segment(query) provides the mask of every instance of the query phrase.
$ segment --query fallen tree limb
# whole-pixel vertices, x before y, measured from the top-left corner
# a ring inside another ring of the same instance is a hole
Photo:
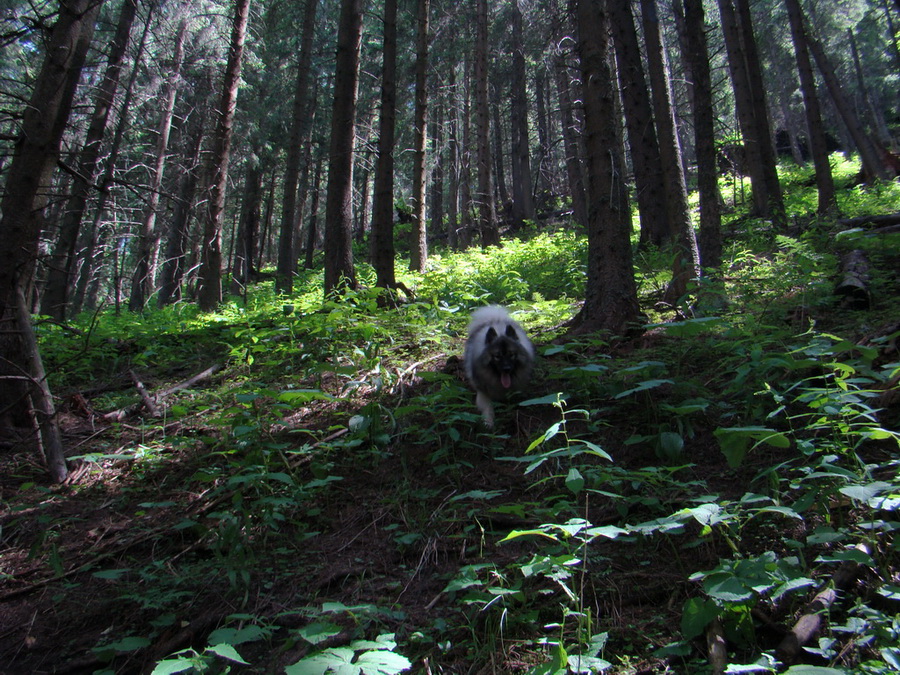
[[[157,401],[161,400],[176,392],[189,388],[197,383],[207,379],[221,368],[221,364],[214,364],[214,365],[188,379],[181,382],[161,391],[156,393],[154,397]]]
[[[869,289],[870,274],[868,257],[864,251],[857,249],[842,256],[840,266],[841,278],[835,288],[834,293],[842,297],[842,304],[853,309],[868,309],[871,305],[871,297]]]
[[[841,226],[850,228],[863,227],[879,228],[891,225],[900,225],[900,212],[891,214],[872,216],[862,216],[853,218],[837,220]]]
[[[846,561],[838,569],[823,589],[813,599],[804,610],[804,614],[800,617],[791,630],[782,640],[776,649],[776,657],[784,664],[791,664],[797,661],[804,645],[808,644],[820,631],[824,622],[826,613],[843,592],[853,583],[858,573],[860,564],[853,561]],[[854,548],[869,555],[869,547],[861,542]]]
[[[159,417],[160,413],[159,409],[154,399],[151,397],[142,381],[138,377],[134,371],[130,369],[129,373],[142,400],[144,405],[153,417]]]

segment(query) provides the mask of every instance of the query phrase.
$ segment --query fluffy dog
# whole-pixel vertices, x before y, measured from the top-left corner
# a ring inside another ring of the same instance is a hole
[[[464,361],[466,375],[476,391],[476,405],[482,413],[485,425],[492,428],[494,421],[493,400],[505,400],[509,394],[524,387],[530,378],[535,358],[534,348],[521,326],[510,317],[506,309],[496,305],[481,307],[473,313],[468,328],[468,336],[465,348]]]

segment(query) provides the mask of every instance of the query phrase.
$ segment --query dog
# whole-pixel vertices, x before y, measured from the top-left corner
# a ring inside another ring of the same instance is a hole
[[[512,319],[506,309],[496,304],[475,310],[470,320],[464,355],[464,365],[467,378],[476,392],[476,405],[481,412],[486,426],[492,429],[494,422],[493,400],[506,400],[510,393],[521,389],[528,383],[535,362],[535,350],[522,327]]]

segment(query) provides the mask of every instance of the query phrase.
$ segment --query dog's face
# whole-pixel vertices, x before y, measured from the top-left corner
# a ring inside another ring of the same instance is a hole
[[[503,389],[510,389],[513,385],[516,374],[522,365],[521,359],[528,356],[520,343],[516,331],[512,325],[507,325],[504,335],[498,334],[494,327],[490,327],[485,335],[485,352],[488,357],[487,366],[494,371]]]

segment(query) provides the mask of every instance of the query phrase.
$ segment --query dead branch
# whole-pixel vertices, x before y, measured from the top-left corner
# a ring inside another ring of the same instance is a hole
[[[708,653],[708,657],[713,675],[719,675],[725,672],[728,662],[728,658],[724,630],[720,620],[716,618],[708,625],[706,633],[706,637]]]
[[[129,370],[129,373],[142,400],[144,405],[153,417],[159,417],[160,413],[159,409],[154,400],[150,395],[145,386],[133,370]]]
[[[786,664],[791,664],[796,662],[804,645],[808,644],[821,630],[826,613],[843,592],[854,582],[859,570],[859,563],[852,561],[846,561],[841,565],[827,584],[813,599],[806,607],[803,614],[777,647],[776,655],[779,660]],[[859,551],[869,554],[869,547],[865,544],[860,542],[855,548]]]
[[[868,309],[871,305],[871,297],[869,289],[870,274],[868,257],[864,251],[857,249],[842,256],[840,268],[842,276],[835,288],[834,293],[842,297],[842,304],[853,309]]]

